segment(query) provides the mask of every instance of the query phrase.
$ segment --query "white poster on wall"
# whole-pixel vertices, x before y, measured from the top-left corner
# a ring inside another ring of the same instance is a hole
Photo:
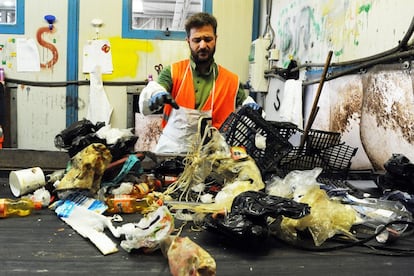
[[[108,40],[90,40],[84,45],[83,52],[83,73],[91,73],[96,66],[100,66],[102,74],[112,74],[113,70],[111,48],[110,44]]]
[[[35,39],[23,38],[19,38],[16,42],[16,52],[17,68],[17,72],[40,72],[40,59],[38,49],[34,40]]]

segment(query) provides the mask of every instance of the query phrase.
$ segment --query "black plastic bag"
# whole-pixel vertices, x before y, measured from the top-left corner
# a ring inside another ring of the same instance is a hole
[[[264,241],[268,238],[269,234],[267,223],[263,217],[251,218],[245,215],[238,214],[234,214],[220,215],[214,217],[210,214],[204,218],[204,225],[208,231],[221,235],[224,235],[225,237],[230,239],[230,241],[235,242],[242,240],[246,242],[246,244],[253,244]]]
[[[67,150],[70,157],[74,156],[79,152],[91,144],[96,143],[104,144],[110,150],[112,157],[112,162],[134,152],[134,146],[138,138],[139,137],[134,135],[119,138],[115,143],[111,144],[107,143],[106,139],[98,137],[97,131],[106,125],[104,122],[98,122],[94,125],[89,119],[84,119],[74,123],[57,135],[55,137],[54,143],[57,148]]]
[[[410,160],[405,156],[401,154],[393,154],[391,158],[384,163],[384,167],[387,171],[388,172],[396,176],[408,178],[414,175],[414,164],[410,162]]]
[[[301,218],[310,213],[310,208],[307,204],[299,203],[293,200],[277,196],[267,194],[263,192],[249,191],[240,194],[234,199],[232,204],[231,213],[240,214],[258,217],[258,216],[271,217],[275,218],[281,215],[291,218],[296,219]]]
[[[70,125],[69,127],[65,129],[55,136],[54,142],[56,147],[60,149],[67,149],[71,148],[74,141],[88,135],[93,134],[98,130],[106,124],[102,123],[97,123],[95,126],[90,120],[84,119]]]
[[[398,190],[414,194],[414,164],[410,162],[408,158],[401,154],[393,154],[391,158],[384,163],[384,167],[386,171],[384,175],[379,176],[376,184],[382,191],[393,190]]]
[[[177,156],[177,157],[170,159],[164,160],[158,163],[154,169],[154,173],[156,177],[160,178],[165,175],[175,175],[177,176],[184,171],[185,167],[184,163],[183,162],[183,157]]]
[[[204,225],[207,230],[224,235],[234,241],[242,240],[249,244],[265,241],[269,235],[269,229],[267,221],[267,217],[278,218],[284,216],[296,219],[303,217],[311,213],[309,205],[303,203],[299,203],[289,199],[271,195],[258,191],[246,191],[235,197],[232,204],[231,212],[224,215],[213,216],[211,213],[204,218]]]
[[[74,123],[65,129],[55,136],[54,142],[55,146],[59,149],[63,149],[68,150],[69,157],[72,157],[82,150],[88,146],[93,143],[100,143],[105,144],[105,140],[101,139],[96,135],[96,131],[97,131],[105,125],[105,123],[98,122],[97,124],[93,124],[90,120],[84,119]]]
[[[138,136],[129,136],[131,137],[126,137],[119,139],[118,140],[115,144],[107,145],[109,150],[110,150],[113,158],[113,160],[117,160],[129,154],[134,152],[134,147],[138,138]]]

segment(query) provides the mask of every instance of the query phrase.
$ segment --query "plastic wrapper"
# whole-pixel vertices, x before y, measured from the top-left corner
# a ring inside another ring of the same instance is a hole
[[[397,201],[381,199],[371,198],[359,199],[353,198],[353,200],[350,204],[360,215],[364,223],[381,224],[386,224],[391,222],[395,220],[401,220],[412,221],[412,215],[405,207],[401,202]]]
[[[48,208],[54,209],[56,214],[65,222],[78,232],[82,237],[87,238],[105,255],[117,252],[117,245],[104,233],[104,229],[108,228],[115,237],[119,237],[112,223],[111,218],[103,215],[102,214],[106,207],[102,202],[86,196],[80,193],[73,193],[64,200],[60,200]]]
[[[264,188],[264,184],[261,173],[255,162],[252,158],[248,156],[241,160],[236,160],[229,156],[228,157],[217,160],[213,163],[213,169],[209,176],[216,180],[218,182],[227,183],[225,182],[242,181],[249,181],[253,184],[251,186],[260,187],[259,189]]]
[[[357,220],[357,214],[355,210],[349,206],[345,205],[338,201],[331,200],[328,196],[325,191],[316,186],[309,189],[298,201],[302,203],[306,203],[311,207],[311,211],[309,215],[299,219],[285,218],[282,220],[280,237],[285,240],[292,241],[296,240],[297,236],[297,230],[304,231],[306,228],[311,234],[315,245],[318,246],[322,245],[326,240],[337,234],[344,234],[352,237],[350,230],[353,225]]]
[[[224,215],[207,215],[204,220],[204,224],[208,230],[225,235],[235,240],[242,240],[250,242],[262,241],[268,237],[269,231],[267,221],[268,217],[275,218],[285,216],[295,218],[300,218],[304,217],[310,213],[310,209],[307,204],[299,203],[292,200],[276,196],[268,195],[263,192],[247,191],[235,197],[231,208],[231,212]]]
[[[49,209],[55,210],[56,214],[60,217],[68,216],[76,204],[82,207],[92,211],[99,214],[103,214],[107,209],[107,205],[103,202],[90,196],[89,192],[83,191],[77,191],[73,191],[73,192],[69,194],[63,199],[56,201],[49,205]]]
[[[359,199],[351,196],[346,197],[349,201],[350,206],[355,209],[358,214],[360,218],[359,224],[361,224],[373,230],[377,231],[381,227],[394,221],[403,221],[412,222],[413,218],[411,212],[404,206],[402,202],[398,201],[384,199],[370,198]],[[386,230],[390,232],[394,231],[401,234],[408,228],[408,224],[402,223],[397,223],[395,224],[391,224]]]
[[[99,143],[95,143],[90,145],[74,156],[71,160],[71,168],[60,181],[55,183],[56,190],[79,189],[84,189],[95,193],[99,190],[103,174],[109,163],[111,162],[112,156],[110,152],[105,145]]]
[[[310,188],[315,186],[319,186],[316,180],[318,176],[322,173],[323,169],[318,167],[311,170],[296,170],[289,172],[283,179],[277,176],[267,181],[266,186],[266,192],[269,194],[289,198],[297,198],[306,192],[306,190]]]
[[[219,212],[223,210],[230,210],[235,197],[240,194],[247,191],[257,191],[261,190],[264,186],[258,186],[253,183],[249,181],[245,180],[246,181],[236,181],[226,184],[217,194],[214,198],[214,202],[209,203],[193,202],[187,201],[183,201],[167,202],[173,209],[185,209],[193,212],[202,213],[214,213]],[[200,196],[200,202],[202,197],[208,194],[204,194]]]
[[[283,219],[277,234],[281,239],[291,241],[296,241],[298,236],[297,231],[309,230],[312,236],[315,245],[319,246],[328,239],[340,233],[352,236],[349,231],[358,218],[356,211],[349,206],[343,204],[339,201],[332,200],[320,186],[316,179],[322,171],[320,167],[315,169],[302,171],[298,170],[292,171],[282,179],[276,178],[270,181],[267,186],[266,191],[270,194],[281,196],[286,196],[298,202],[305,203],[311,207],[311,211],[309,215],[300,219],[286,218]]]
[[[167,256],[169,264],[170,271],[173,276],[191,275],[196,276],[211,276],[216,275],[216,263],[213,257],[204,249],[187,237],[171,237],[167,240],[165,240],[164,245],[163,253]]]
[[[120,246],[129,253],[134,249],[138,249],[142,248],[145,252],[151,252],[160,248],[160,244],[164,239],[168,238],[174,229],[174,221],[173,217],[166,206],[162,206],[154,211],[149,213],[137,223],[127,223],[116,229],[119,236],[124,235],[126,240],[121,241]]]
[[[392,191],[384,193],[384,194],[380,199],[395,201],[398,201],[402,203],[411,214],[414,214],[414,195],[404,192],[396,190],[397,191]]]
[[[34,191],[33,194],[28,194],[30,195],[24,196],[30,199],[34,202],[40,202],[43,208],[44,207],[48,207],[51,201],[51,195],[49,191],[43,187]]]
[[[228,210],[231,208],[234,198],[238,196],[240,194],[247,191],[257,191],[261,190],[264,186],[260,185],[259,186],[255,185],[249,181],[234,181],[236,182],[229,183],[225,185],[221,191],[219,191],[215,197],[215,203],[217,210],[224,209]]]

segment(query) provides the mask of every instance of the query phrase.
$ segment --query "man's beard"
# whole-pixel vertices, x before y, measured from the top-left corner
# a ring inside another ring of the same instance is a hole
[[[193,59],[196,64],[208,64],[212,62],[213,60],[214,55],[215,51],[215,49],[214,47],[211,51],[207,50],[202,50],[197,52],[192,50],[191,51],[191,55]],[[202,56],[199,55],[202,54]]]

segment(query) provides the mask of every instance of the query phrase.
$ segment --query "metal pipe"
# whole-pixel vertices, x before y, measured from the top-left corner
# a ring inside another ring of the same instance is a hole
[[[377,59],[362,63],[356,66],[338,73],[332,75],[325,78],[326,82],[327,81],[346,75],[353,73],[362,69],[365,69],[373,66],[376,65],[393,61],[400,59],[408,58],[409,57],[414,58],[414,49],[403,52],[398,53],[383,57]],[[303,86],[314,84],[319,82],[319,80],[312,80],[314,81],[303,82]]]
[[[40,82],[25,80],[6,78],[6,82],[10,83],[21,84],[32,86],[47,87],[64,87],[70,85],[89,85],[91,81],[87,80],[63,81],[59,82]],[[145,85],[149,82],[145,81],[139,81],[119,82],[105,81],[104,80],[103,85],[110,86],[119,86],[140,85]]]

